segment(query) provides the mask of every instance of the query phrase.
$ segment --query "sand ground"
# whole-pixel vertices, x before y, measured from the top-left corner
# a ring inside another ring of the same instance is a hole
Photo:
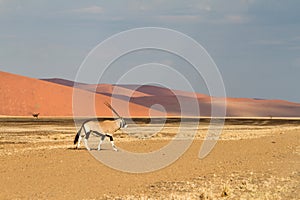
[[[76,151],[72,145],[75,133],[74,122],[69,119],[41,119],[37,120],[27,119],[8,119],[2,118],[0,122],[0,160],[1,164],[0,173],[0,199],[300,199],[300,121],[268,120],[235,120],[227,121],[219,141],[211,153],[201,161],[198,157],[199,150],[208,127],[208,122],[203,122],[197,127],[194,122],[188,122],[181,124],[183,132],[187,134],[196,131],[196,136],[190,148],[174,163],[160,170],[148,173],[134,174],[115,170],[99,162],[87,151],[83,147]],[[127,134],[117,133],[115,137],[115,144],[122,149],[134,152],[148,152],[156,150],[166,145],[178,130],[179,122],[169,122],[164,125],[157,123],[148,125],[140,122],[137,126],[129,126]],[[103,146],[106,152],[112,151],[108,142]]]

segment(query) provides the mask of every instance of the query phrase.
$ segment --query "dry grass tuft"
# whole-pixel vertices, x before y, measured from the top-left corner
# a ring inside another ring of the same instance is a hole
[[[225,197],[229,196],[229,191],[230,193],[229,188],[228,186],[224,184],[221,195],[221,197]]]

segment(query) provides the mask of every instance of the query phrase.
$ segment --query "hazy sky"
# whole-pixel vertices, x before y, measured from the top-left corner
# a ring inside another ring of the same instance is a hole
[[[99,43],[111,36],[125,30],[141,27],[162,27],[177,30],[193,38],[205,48],[218,66],[224,81],[227,96],[276,99],[283,99],[291,101],[300,102],[300,93],[298,88],[300,84],[300,0],[229,0],[225,1],[203,0],[186,1],[176,0],[131,1],[127,0],[119,1],[40,0],[0,0],[0,70],[37,78],[47,78],[56,77],[74,80],[80,65],[88,53]],[[169,65],[177,69],[195,85],[200,85],[197,91],[205,92],[204,82],[198,76],[197,80],[188,70],[188,63],[177,57],[166,52],[161,52],[146,50],[125,56],[113,64],[112,72],[102,79],[105,82],[112,83],[117,81],[112,74],[120,72],[119,68],[127,69],[139,65],[144,66],[134,73],[122,79],[121,83],[159,82],[160,79],[168,82],[169,86],[176,89],[186,88],[164,68],[160,71],[160,66]],[[163,65],[151,66],[146,64],[153,62],[160,63]],[[90,82],[88,73],[83,81]]]

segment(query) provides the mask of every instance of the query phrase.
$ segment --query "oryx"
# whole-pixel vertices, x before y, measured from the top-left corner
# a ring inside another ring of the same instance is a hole
[[[105,137],[109,137],[112,147],[116,152],[118,150],[117,149],[114,144],[113,137],[113,133],[122,128],[126,128],[127,126],[126,122],[125,121],[108,102],[103,103],[114,112],[118,117],[119,118],[115,120],[111,120],[99,121],[96,119],[90,119],[85,121],[81,126],[75,137],[74,142],[75,145],[77,143],[76,149],[80,147],[80,143],[83,137],[84,137],[84,143],[87,150],[91,150],[90,149],[88,145],[88,140],[91,133],[100,136],[100,141],[98,147],[98,151],[102,150],[101,149],[101,145]]]
[[[40,113],[33,113],[32,116],[37,119],[38,119],[38,117]]]

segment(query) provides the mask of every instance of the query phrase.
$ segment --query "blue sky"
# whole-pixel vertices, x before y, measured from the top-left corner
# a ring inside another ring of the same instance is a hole
[[[237,0],[217,1],[209,0],[181,1],[177,0],[131,1],[127,0],[119,1],[88,1],[66,0],[62,1],[30,0],[25,1],[17,0],[0,0],[0,70],[37,78],[44,78],[57,77],[69,79],[74,79],[80,65],[88,53],[99,43],[111,36],[125,30],[141,27],[162,27],[177,30],[193,38],[205,48],[218,66],[224,81],[227,96],[275,99],[283,99],[300,103],[299,81],[300,69],[300,1],[296,0]],[[119,67],[145,63],[153,61],[164,64],[173,64],[179,66],[184,71],[186,66],[184,62],[174,56],[155,52],[140,52],[133,56],[129,55],[126,59],[121,59],[116,65],[115,70]],[[123,83],[139,83],[150,75],[137,71],[138,74],[129,76]],[[158,73],[162,79],[170,81],[170,87],[177,89],[186,89],[179,82],[165,75],[163,71]],[[115,81],[112,73],[105,78],[105,82]],[[194,84],[203,85],[203,81],[190,79]],[[197,88],[198,92],[206,92],[204,86]],[[89,82],[88,74],[85,82]]]

